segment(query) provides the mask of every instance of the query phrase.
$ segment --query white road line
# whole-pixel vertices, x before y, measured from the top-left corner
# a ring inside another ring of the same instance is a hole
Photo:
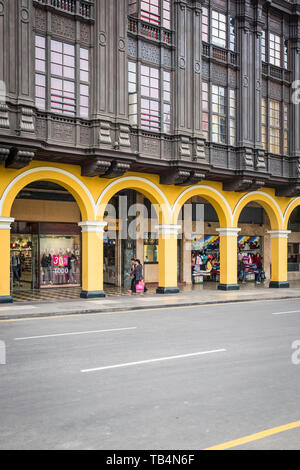
[[[112,329],[100,330],[96,330],[77,332],[64,333],[36,336],[27,337],[15,338],[16,341],[34,339],[46,338],[53,337],[67,336],[74,335],[78,335],[89,334],[98,333],[113,332],[118,331],[133,330],[137,328],[135,327],[129,327],[125,328]]]
[[[272,313],[272,315],[280,315],[292,313],[300,313],[300,310],[296,310],[298,311],[294,311],[278,312]]]
[[[110,369],[126,367],[137,365],[146,364],[163,361],[179,359],[209,354],[221,352],[226,352],[226,349],[218,349],[216,350],[204,351],[181,355],[172,356],[153,359],[140,361],[136,362],[125,363],[108,366],[81,370],[81,372],[85,373],[86,372],[92,372],[105,370]]]
[[[27,305],[25,306],[20,306],[12,305],[10,306],[5,307],[1,306],[0,308],[0,312],[6,310],[14,310],[18,311],[21,310],[34,309],[38,307],[36,306]]]

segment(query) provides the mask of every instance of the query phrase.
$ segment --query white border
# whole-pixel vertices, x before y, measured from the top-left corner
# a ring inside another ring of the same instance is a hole
[[[288,238],[288,235],[292,232],[289,230],[271,230],[266,232],[269,234],[270,234],[270,238],[273,239],[283,238],[286,239]]]
[[[78,223],[79,224],[77,225],[81,227],[83,233],[88,232],[95,232],[99,233],[100,232],[104,232],[105,227],[109,224],[108,223],[107,221],[83,221]]]
[[[119,179],[111,183],[103,190],[98,199],[96,205],[96,218],[98,215],[98,213],[101,202],[105,195],[113,186],[118,184],[122,182],[131,181],[136,181],[143,182],[157,191],[163,199],[165,203],[169,213],[170,221],[171,223],[172,210],[170,204],[167,199],[164,193],[152,182],[151,181],[141,177],[133,176],[128,176]]]
[[[10,217],[0,217],[0,230],[10,230],[11,228],[11,223],[13,223],[15,219]]]
[[[299,201],[299,204],[297,205],[300,205],[300,197],[298,197],[296,198],[289,203],[284,213],[284,221],[285,223],[286,216],[290,207],[297,201]],[[290,221],[287,221],[287,225],[288,223]],[[296,205],[295,209],[297,207]]]
[[[222,194],[214,188],[204,185],[195,185],[188,188],[181,193],[177,198],[173,205],[172,210],[172,219],[175,213],[176,207],[180,199],[187,193],[196,189],[199,190],[199,196],[204,198],[206,197],[201,195],[201,189],[207,189],[218,195],[222,200],[227,209],[231,219],[231,223],[233,226],[233,215],[230,207],[228,203]],[[214,208],[214,204],[209,203],[213,206]]]
[[[241,198],[235,207],[235,208],[233,212],[233,221],[239,207],[242,203],[244,199],[250,196],[255,195],[263,195],[265,196],[273,202],[277,208],[281,218],[282,226],[283,227],[284,222],[284,218],[281,210],[280,207],[277,202],[273,199],[273,197],[268,194],[264,192],[258,191],[256,191],[248,193]],[[258,201],[257,201],[258,203],[260,202]]]

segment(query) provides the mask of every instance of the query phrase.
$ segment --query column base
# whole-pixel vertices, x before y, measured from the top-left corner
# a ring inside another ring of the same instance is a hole
[[[218,286],[218,290],[226,291],[230,291],[239,290],[240,288],[241,287],[237,284],[219,284]]]
[[[156,292],[158,294],[175,294],[179,293],[179,288],[177,287],[157,287]]]
[[[95,298],[104,298],[105,296],[105,292],[103,291],[82,291],[80,295],[80,298],[88,299]]]
[[[271,281],[269,285],[269,288],[288,288],[290,287],[289,282],[285,281]]]
[[[12,303],[13,301],[12,297],[10,296],[0,296],[0,304],[3,303]]]

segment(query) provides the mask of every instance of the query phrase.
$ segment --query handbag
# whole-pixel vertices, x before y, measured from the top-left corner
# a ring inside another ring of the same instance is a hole
[[[136,291],[144,291],[144,284],[142,280],[137,284],[136,285]]]

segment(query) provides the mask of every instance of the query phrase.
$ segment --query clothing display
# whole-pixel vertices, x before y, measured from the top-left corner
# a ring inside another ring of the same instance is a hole
[[[192,255],[191,259],[192,269],[192,282],[197,283],[210,280],[213,281],[219,281],[220,277],[220,237],[211,235],[200,235],[192,234]],[[261,259],[261,237],[241,236],[237,239],[238,261],[238,276],[241,281],[254,281],[258,275],[264,277],[264,271],[258,268],[258,264]]]

